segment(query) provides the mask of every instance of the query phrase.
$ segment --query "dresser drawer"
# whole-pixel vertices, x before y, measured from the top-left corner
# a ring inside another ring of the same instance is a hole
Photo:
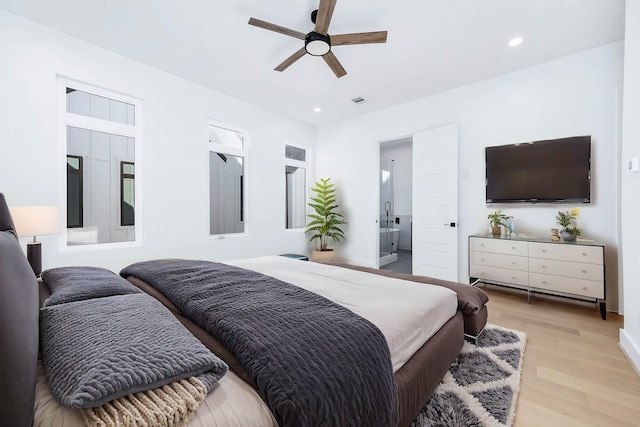
[[[527,250],[528,243],[524,241],[518,241],[497,239],[481,238],[472,238],[470,240],[470,250],[473,251],[497,253],[502,254],[524,256],[526,257],[528,253],[528,248]]]
[[[530,257],[587,263],[596,264],[603,264],[603,248],[599,246],[585,246],[566,244],[543,243],[529,242],[529,255]]]
[[[594,264],[555,260],[539,258],[529,258],[529,271],[531,272],[555,275],[603,282],[604,268],[602,264]]]
[[[470,276],[491,281],[503,282],[508,283],[526,286],[528,283],[528,271],[512,270],[488,266],[476,265],[471,264],[470,267]]]
[[[529,275],[529,286],[535,288],[584,296],[595,298],[604,299],[604,283],[601,281],[596,281],[580,279],[568,277],[555,276],[551,275],[531,272]]]
[[[526,257],[511,255],[507,255],[485,252],[470,251],[470,264],[473,264],[483,266],[490,266],[508,269],[527,271],[528,269],[528,258]]]

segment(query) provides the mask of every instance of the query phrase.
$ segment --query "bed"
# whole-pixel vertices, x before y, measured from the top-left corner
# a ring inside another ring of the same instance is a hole
[[[393,323],[396,316],[384,314],[384,306],[389,306],[390,293],[384,294],[384,286],[397,292],[402,287],[411,290],[425,285],[414,283],[425,279],[412,276],[391,278],[343,265],[325,265],[279,257],[263,257],[255,259],[226,262],[224,268],[237,268],[267,275],[301,289],[310,286],[324,298],[337,300],[338,310],[363,311],[357,315],[378,327],[382,317],[381,332],[391,350],[390,370],[397,392],[397,425],[406,426],[414,419],[460,350],[464,335],[477,336],[486,321],[486,297],[479,288],[469,294],[467,286],[448,283],[439,286],[455,296],[440,315],[442,325],[414,329],[405,339],[394,342],[390,332],[398,326]],[[0,328],[2,377],[0,381],[0,424],[19,426],[59,426],[72,427],[85,425],[79,411],[60,405],[50,392],[42,364],[38,358],[39,323],[38,310],[42,300],[48,296],[48,288],[35,280],[18,242],[4,198],[0,193]],[[265,393],[224,344],[190,319],[158,289],[149,286],[148,281],[125,273],[128,281],[160,301],[169,312],[208,348],[221,357],[230,369],[213,387],[191,417],[188,426],[262,426],[295,425],[283,421],[280,414],[265,403]],[[378,299],[365,299],[365,307],[352,307],[348,296],[332,294],[337,279],[342,289],[347,283],[362,284],[363,278],[383,285],[382,291],[367,290],[368,294],[378,292]],[[360,423],[355,419],[346,425]],[[385,323],[384,318],[390,318],[392,323]],[[131,297],[119,296],[123,301]],[[306,425],[318,424],[317,420]],[[39,298],[39,286],[43,295]],[[334,286],[327,285],[331,279]],[[457,294],[448,289],[459,290]]]

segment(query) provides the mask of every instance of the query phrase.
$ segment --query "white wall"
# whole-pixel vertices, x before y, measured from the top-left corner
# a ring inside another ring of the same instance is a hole
[[[320,176],[331,176],[342,190],[342,203],[349,222],[346,241],[340,248],[343,257],[355,263],[375,266],[377,229],[377,177],[379,142],[407,136],[418,130],[433,128],[450,123],[457,123],[459,128],[459,277],[463,280],[468,276],[467,235],[487,231],[487,214],[499,207],[515,217],[516,232],[546,236],[555,225],[555,215],[559,209],[571,209],[574,205],[486,206],[484,188],[484,146],[588,134],[592,135],[592,204],[581,206],[580,225],[585,237],[603,242],[606,246],[609,309],[617,310],[618,199],[617,200],[621,95],[623,59],[623,43],[619,42],[492,79],[348,120],[324,126],[318,130],[317,147],[317,171]]]
[[[626,5],[624,87],[623,131],[622,136],[621,200],[621,232],[623,272],[622,276],[624,297],[624,328],[620,334],[620,344],[631,360],[640,376],[640,303],[640,225],[640,172],[629,171],[627,167],[629,159],[640,157],[640,81],[638,77],[640,73],[640,3],[636,1],[627,1]]]
[[[63,252],[56,236],[43,236],[43,267],[78,264],[102,266],[116,270],[134,261],[160,257],[227,259],[288,252],[307,252],[307,237],[300,231],[285,231],[284,145],[288,143],[306,147],[312,150],[315,145],[315,128],[258,108],[4,12],[0,11],[0,83],[0,188],[11,206],[60,204],[59,145],[56,135],[56,78],[58,74],[142,99],[144,140],[142,160],[136,159],[136,170],[142,164],[142,175],[135,176],[142,181],[142,198],[136,200],[143,209],[143,222],[136,225],[136,233],[143,232],[143,246],[114,250],[96,250],[85,252]],[[245,130],[250,149],[246,167],[246,188],[248,199],[246,226],[248,234],[220,239],[209,238],[208,137],[209,119]],[[202,58],[208,62],[215,62],[217,58]]]

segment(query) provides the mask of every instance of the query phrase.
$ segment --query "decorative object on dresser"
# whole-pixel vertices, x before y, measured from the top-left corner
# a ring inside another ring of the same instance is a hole
[[[339,207],[336,201],[336,189],[334,184],[330,183],[330,177],[316,182],[314,187],[310,188],[316,195],[311,197],[312,202],[308,204],[316,212],[307,216],[312,219],[308,224],[305,233],[312,233],[310,241],[319,239],[319,246],[318,250],[313,250],[311,258],[314,260],[330,260],[335,258],[333,250],[328,247],[329,239],[338,242],[345,238],[344,233],[340,226],[345,223],[343,219],[343,215],[335,211]]]
[[[561,212],[563,211],[558,211],[556,218],[557,223],[562,226],[561,235],[563,240],[568,241],[575,241],[577,236],[582,235],[581,231],[577,228],[576,219],[580,212],[580,208],[574,208],[569,211]]]
[[[510,218],[507,215],[503,214],[501,210],[498,210],[488,215],[488,218],[490,221],[493,236],[501,236],[501,226],[505,225],[504,221]]]
[[[480,282],[527,290],[528,302],[532,293],[540,293],[596,303],[599,308],[602,319],[606,321],[606,286],[605,279],[604,246],[600,243],[588,241],[568,242],[555,242],[542,238],[528,238],[522,237],[506,239],[497,239],[490,236],[477,235],[469,237],[469,271],[470,283],[474,284]]]
[[[27,258],[37,278],[41,274],[42,268],[41,242],[37,241],[37,236],[56,234],[60,232],[60,212],[58,206],[18,206],[9,208],[15,222],[15,226],[19,237],[33,237],[33,241],[27,244]]]

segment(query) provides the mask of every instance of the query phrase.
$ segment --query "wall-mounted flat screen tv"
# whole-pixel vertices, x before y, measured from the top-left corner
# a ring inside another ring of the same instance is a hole
[[[486,203],[556,203],[561,202],[590,203],[591,165],[591,136],[577,136],[565,138],[489,147],[485,147],[486,183]]]

